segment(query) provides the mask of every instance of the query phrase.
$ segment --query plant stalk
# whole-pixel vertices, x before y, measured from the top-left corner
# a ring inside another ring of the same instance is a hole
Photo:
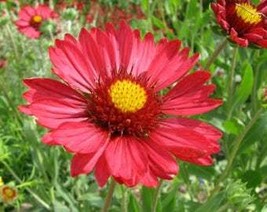
[[[159,184],[155,191],[153,198],[153,204],[151,210],[151,212],[156,212],[158,201],[158,200],[160,196],[160,192],[161,186],[163,181],[161,179],[159,183]]]
[[[205,66],[204,67],[205,69],[209,69],[211,65],[216,59],[221,51],[226,47],[227,42],[227,38],[224,38],[218,45],[214,52],[211,55],[208,59],[208,60]]]
[[[112,198],[116,184],[115,180],[112,178],[109,189],[108,193],[106,197],[104,205],[101,211],[102,212],[108,212],[108,211]]]
[[[228,110],[227,119],[230,119],[232,115],[232,111],[233,112],[231,108],[232,104],[233,97],[234,91],[235,72],[236,64],[237,55],[238,51],[238,47],[235,47],[233,51],[233,58],[230,70],[230,75],[228,87],[228,90],[227,95],[228,93],[227,100],[227,108]]]

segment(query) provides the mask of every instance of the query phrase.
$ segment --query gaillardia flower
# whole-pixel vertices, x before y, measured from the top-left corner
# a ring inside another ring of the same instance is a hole
[[[248,45],[252,44],[256,45],[260,47],[267,48],[267,24],[266,20],[267,10],[267,1],[262,1],[257,7],[252,4],[249,0],[217,0],[217,3],[212,3],[211,6],[215,14],[218,23],[229,36],[232,41],[243,47],[247,47]]]
[[[56,13],[46,5],[40,5],[35,8],[30,6],[26,6],[22,8],[19,12],[19,18],[15,23],[19,31],[27,37],[35,39],[40,37],[41,33],[40,28],[44,22],[55,17]]]
[[[181,42],[177,40],[170,41],[163,39],[158,43],[154,42],[153,34],[148,33],[141,39],[139,30],[133,30],[123,21],[117,30],[111,24],[107,24],[105,31],[95,28],[90,30],[82,29],[77,40],[69,34],[62,40],[56,40],[55,46],[48,49],[53,66],[53,72],[65,82],[44,78],[36,78],[23,80],[29,89],[24,95],[29,104],[20,108],[22,112],[36,117],[39,124],[51,130],[42,139],[44,143],[51,145],[61,145],[74,155],[71,166],[71,172],[72,176],[94,172],[98,184],[102,186],[106,184],[107,180],[111,175],[117,182],[130,186],[134,186],[139,183],[148,186],[157,186],[158,178],[171,179],[178,171],[176,158],[200,165],[212,165],[211,154],[217,153],[220,148],[217,141],[221,136],[221,132],[209,124],[187,118],[186,116],[205,113],[221,105],[221,100],[208,98],[215,88],[213,84],[205,85],[210,78],[210,73],[201,69],[191,74],[187,73],[198,60],[198,54],[189,58],[189,48],[180,49]]]

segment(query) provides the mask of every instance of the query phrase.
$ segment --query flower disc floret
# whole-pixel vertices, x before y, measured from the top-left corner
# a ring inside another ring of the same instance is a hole
[[[33,15],[32,22],[38,24],[42,22],[42,17],[39,15],[35,15],[34,17]]]
[[[109,90],[110,97],[116,108],[120,109],[123,112],[135,112],[142,108],[145,104],[147,100],[147,97],[145,89],[140,85],[136,83],[129,80],[119,80],[112,84]]]
[[[235,9],[236,11],[237,16],[241,18],[245,23],[252,24],[256,24],[260,22],[261,22],[262,18],[260,13],[258,12],[256,8],[255,8],[251,5],[247,3],[236,3]]]

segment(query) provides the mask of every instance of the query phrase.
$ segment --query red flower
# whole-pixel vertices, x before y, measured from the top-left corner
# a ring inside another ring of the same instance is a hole
[[[257,7],[252,4],[247,0],[217,0],[217,3],[212,3],[211,6],[216,16],[218,24],[226,31],[232,41],[243,47],[246,47],[250,44],[254,44],[267,49],[267,27],[266,23],[267,5],[267,1],[262,1]]]
[[[179,40],[169,41],[162,39],[159,43],[155,43],[153,35],[149,33],[142,39],[138,30],[133,30],[123,22],[117,30],[111,24],[107,25],[105,31],[95,28],[90,31],[83,29],[77,39],[67,34],[63,40],[57,40],[55,46],[48,49],[53,66],[53,72],[62,79],[64,83],[56,80],[37,78],[23,80],[30,89],[23,95],[29,104],[20,108],[22,112],[36,117],[39,124],[51,130],[44,137],[42,142],[52,145],[62,145],[70,152],[74,154],[71,167],[72,176],[94,172],[97,181],[100,186],[104,185],[109,177],[113,176],[115,180],[128,186],[134,186],[138,183],[148,186],[157,186],[158,178],[171,179],[178,171],[178,167],[175,157],[182,160],[201,165],[212,165],[211,154],[217,153],[220,148],[217,141],[221,136],[220,132],[212,126],[197,120],[188,119],[184,116],[199,114],[209,111],[221,105],[221,100],[208,98],[215,89],[215,85],[204,85],[210,78],[210,73],[203,70],[188,74],[190,70],[198,60],[198,54],[189,58],[189,48],[180,49],[181,44]]]
[[[16,25],[19,31],[23,34],[30,38],[39,38],[41,34],[40,28],[43,22],[49,19],[55,18],[56,17],[56,13],[46,5],[40,5],[35,8],[28,6],[23,7],[19,12],[19,18],[16,22]]]

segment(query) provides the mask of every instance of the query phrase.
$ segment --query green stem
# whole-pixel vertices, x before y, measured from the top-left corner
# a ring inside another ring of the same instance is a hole
[[[206,65],[204,67],[205,69],[209,69],[211,65],[215,60],[219,54],[226,46],[227,42],[227,38],[224,38],[221,42],[221,44],[220,42],[215,50],[208,59]]]
[[[123,187],[122,186],[123,192],[122,200],[121,211],[123,212],[127,212],[128,211],[127,206],[128,202],[126,201],[128,200],[127,189]]]
[[[151,212],[156,212],[158,201],[158,200],[160,196],[160,189],[163,181],[161,179],[159,183],[159,184],[155,191],[153,198],[153,202],[152,202],[153,204],[151,210]]]
[[[186,185],[187,189],[187,191],[189,195],[190,200],[193,200],[194,196],[194,195],[191,188],[192,188],[189,178],[188,168],[186,167],[185,163],[180,163],[180,173],[184,173],[182,174],[181,175]]]
[[[12,45],[14,50],[16,60],[20,58],[19,57],[17,46],[15,41],[14,38],[13,34],[9,26],[9,24],[6,24],[6,26],[7,30],[6,30],[10,39]]]
[[[216,185],[212,192],[211,193],[210,197],[211,197],[220,190],[220,183],[229,175],[229,171],[231,170],[233,163],[238,151],[241,144],[241,143],[248,132],[258,119],[260,117],[262,110],[262,108],[257,111],[257,112],[244,129],[243,133],[242,133],[238,136],[234,142],[234,146],[232,151],[229,157],[226,167],[218,180],[217,179]]]
[[[50,211],[51,209],[49,205],[34,192],[30,189],[29,188],[25,188],[33,197],[36,201],[40,203],[43,207]],[[2,163],[14,178],[21,184],[23,183],[22,181],[16,174],[8,164],[3,161],[1,161]]]
[[[217,212],[223,212],[227,211],[228,208],[229,210],[229,205],[231,204],[227,203],[225,204],[218,209],[217,208]]]
[[[257,87],[259,83],[260,79],[260,73],[259,66],[257,66],[256,70],[255,68],[255,73],[254,82],[252,96],[252,105],[254,112],[258,106],[257,101]]]
[[[236,66],[236,62],[238,50],[238,47],[235,47],[233,51],[233,59],[231,65],[230,71],[230,75],[228,87],[228,93],[227,91],[228,96],[227,103],[228,109],[229,107],[228,112],[227,119],[231,119],[230,118],[232,115],[232,109],[231,109],[233,97],[234,89],[235,70]]]
[[[262,65],[258,64],[257,63],[254,73],[255,73],[254,80],[252,95],[252,107],[253,111],[257,111],[256,110],[258,106],[257,95],[257,91],[258,87],[261,82],[261,78],[260,67]],[[257,62],[257,60],[260,54],[260,51],[258,51],[256,52],[254,57]]]
[[[101,211],[102,212],[108,212],[108,211],[112,198],[116,184],[115,180],[113,179],[112,178],[110,185],[108,193],[106,197],[104,205]]]
[[[1,78],[0,83],[0,89],[3,95],[6,99],[7,103],[8,103],[10,108],[13,112],[12,115],[13,113],[15,117],[20,124],[22,121],[21,117],[16,107],[15,107],[13,102],[11,98],[10,98],[8,93],[6,89],[8,87],[5,84],[5,83]]]

